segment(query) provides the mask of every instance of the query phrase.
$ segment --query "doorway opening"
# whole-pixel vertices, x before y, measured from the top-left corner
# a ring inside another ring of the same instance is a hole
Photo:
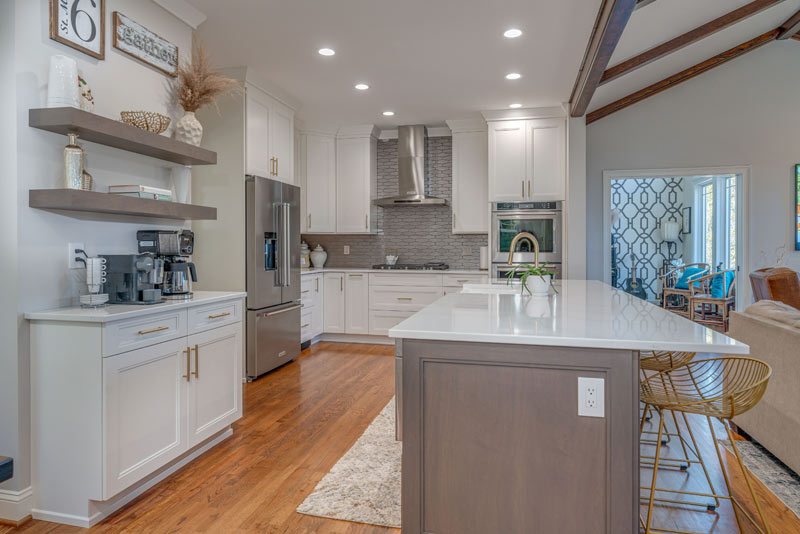
[[[747,168],[718,168],[714,169],[639,171],[616,171],[604,173],[605,191],[605,282],[659,305],[663,304],[664,275],[697,263],[701,269],[706,265],[709,273],[733,268],[735,274],[736,308],[749,301],[749,289],[739,276],[748,271],[744,218]],[[672,276],[681,276],[682,270]]]

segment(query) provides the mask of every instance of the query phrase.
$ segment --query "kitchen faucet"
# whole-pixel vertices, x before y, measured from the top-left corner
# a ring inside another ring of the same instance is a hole
[[[509,249],[508,265],[513,265],[513,256],[518,242],[524,239],[533,244],[534,254],[534,266],[539,268],[539,243],[536,237],[532,234],[528,232],[519,232],[512,240]]]

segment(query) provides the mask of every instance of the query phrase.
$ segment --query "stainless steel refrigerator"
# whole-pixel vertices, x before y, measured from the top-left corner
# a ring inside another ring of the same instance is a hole
[[[246,344],[247,348],[246,372],[248,379],[253,379],[275,368],[296,358],[300,353],[300,204],[300,188],[262,177],[246,176],[246,182],[247,300]]]

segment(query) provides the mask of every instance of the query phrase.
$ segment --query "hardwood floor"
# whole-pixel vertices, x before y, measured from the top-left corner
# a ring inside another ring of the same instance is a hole
[[[126,507],[90,530],[33,520],[16,529],[0,526],[0,534],[19,533],[33,534],[112,533],[201,533],[336,534],[398,534],[400,530],[296,514],[295,509],[336,462],[351,446],[394,394],[393,346],[322,343],[303,353],[297,361],[245,386],[244,418],[235,424],[232,437],[148,491]],[[718,513],[695,512],[675,507],[658,507],[656,524],[670,528],[727,534],[737,533],[737,528],[730,505],[724,502]],[[800,533],[800,520],[756,480],[757,488],[774,534]],[[693,427],[717,488],[724,487],[705,420],[693,417]],[[665,470],[660,484],[704,491],[702,473],[697,465],[687,473]],[[732,454],[726,452],[726,461],[731,463],[735,491],[748,508],[752,509]],[[648,484],[652,471],[642,468],[642,480]]]

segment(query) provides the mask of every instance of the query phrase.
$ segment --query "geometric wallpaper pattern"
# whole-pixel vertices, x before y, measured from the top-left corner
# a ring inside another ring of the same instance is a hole
[[[662,274],[664,264],[669,258],[668,244],[663,242],[660,229],[662,221],[681,221],[684,196],[681,176],[672,178],[652,178],[618,179],[611,181],[611,209],[619,211],[619,219],[611,230],[616,238],[618,278],[618,286],[622,287],[631,275],[633,255],[637,256],[636,274],[643,282],[649,300],[653,300],[660,291],[658,275]],[[683,235],[679,234],[679,243],[671,245],[673,259],[683,256]]]

